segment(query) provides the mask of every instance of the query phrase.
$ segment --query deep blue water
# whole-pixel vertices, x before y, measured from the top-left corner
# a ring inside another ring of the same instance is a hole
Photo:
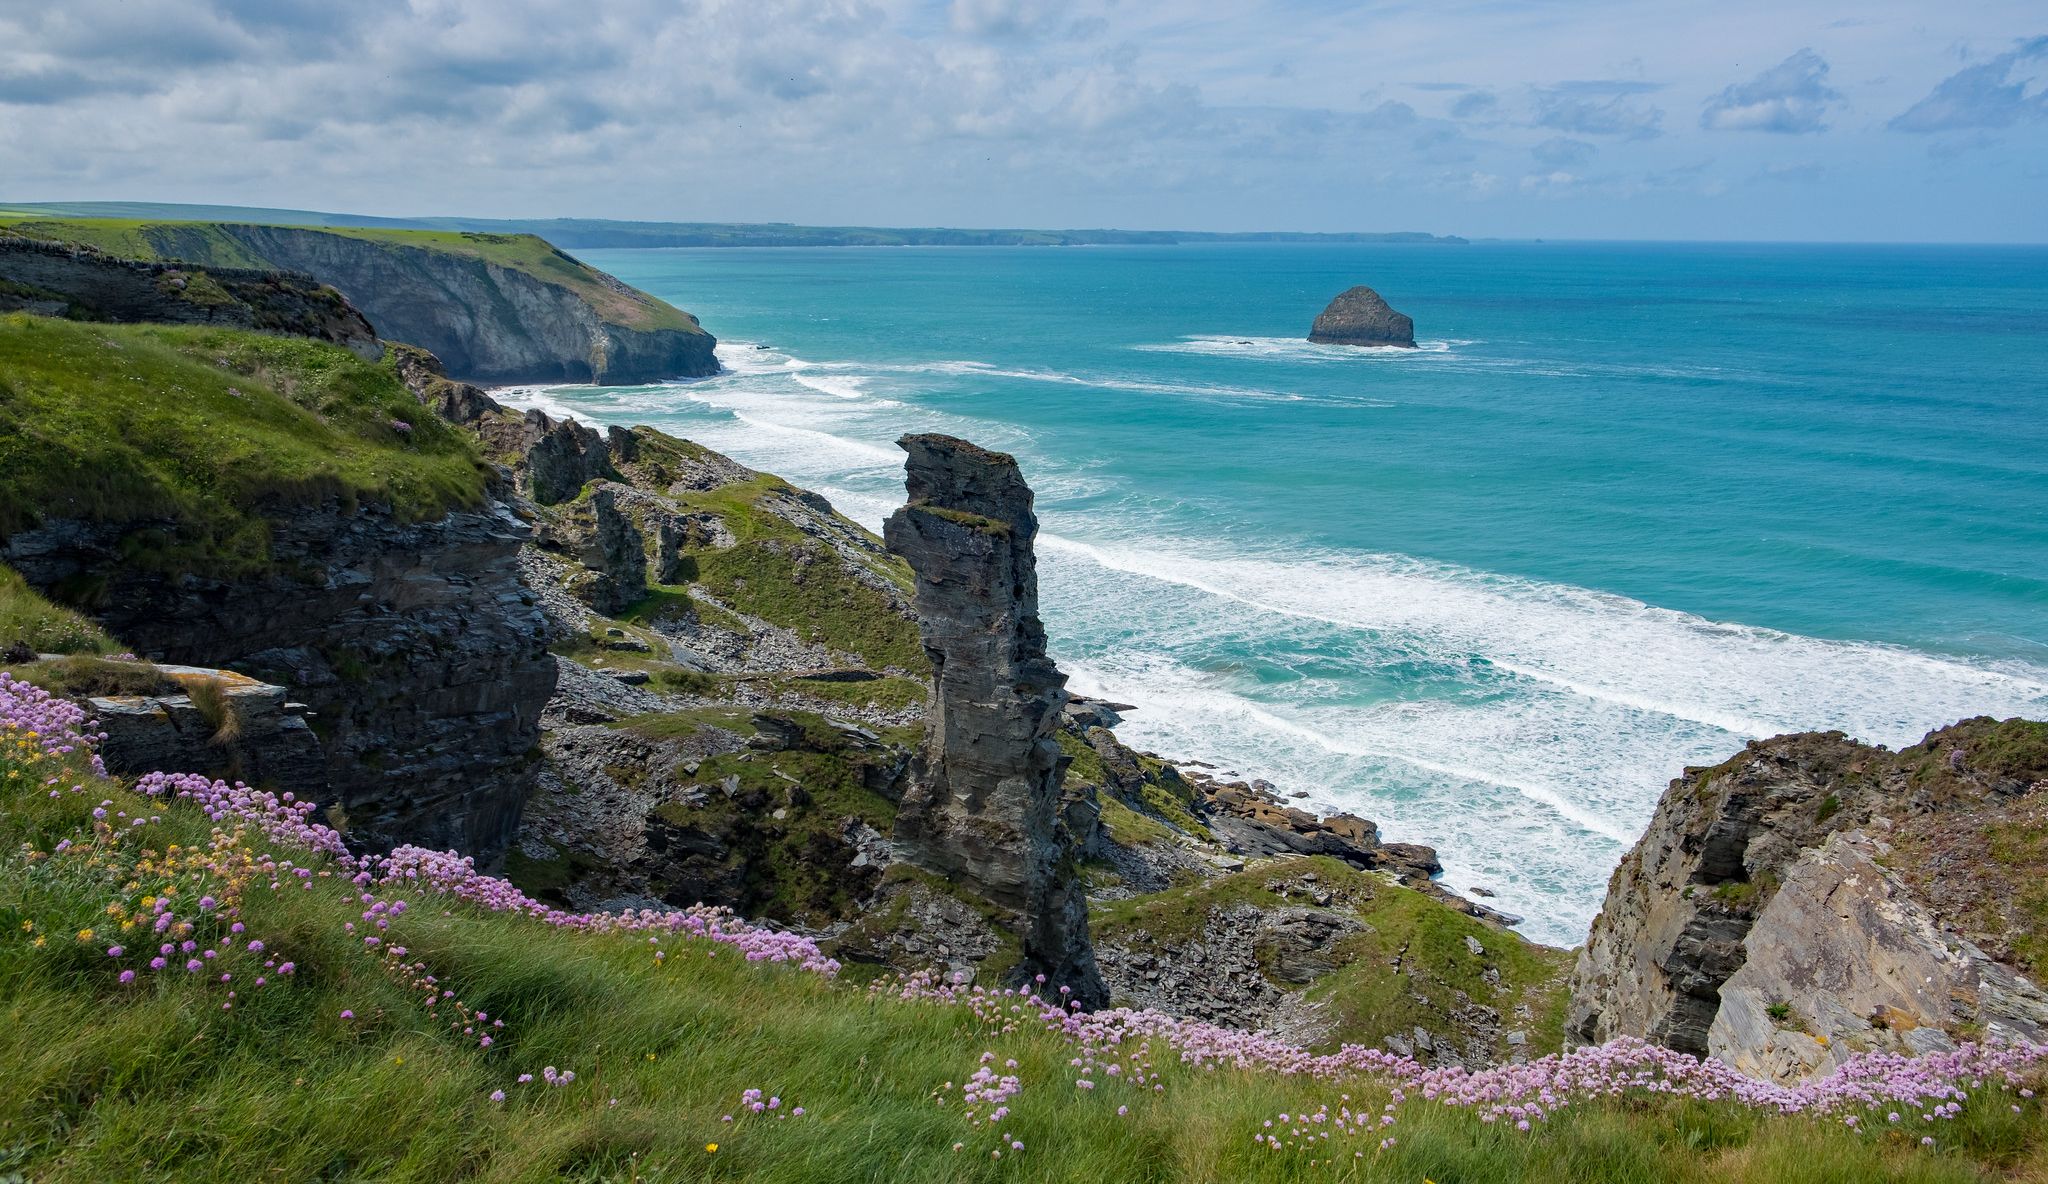
[[[589,261],[695,312],[720,339],[729,374],[703,382],[631,389],[566,388],[517,396],[602,422],[651,422],[820,491],[872,526],[901,499],[899,433],[940,429],[1017,453],[1040,496],[1043,605],[1057,655],[1078,688],[1138,704],[1124,736],[1168,755],[1200,758],[1378,820],[1389,835],[1439,846],[1453,885],[1493,887],[1533,937],[1568,943],[1581,937],[1611,869],[1681,765],[1722,760],[1750,737],[1827,726],[1895,746],[1966,714],[2048,714],[2048,248],[1475,244],[1467,247],[1275,246],[1049,249],[816,249],[587,251]],[[1417,322],[1417,352],[1311,346],[1301,338],[1324,301],[1352,283],[1369,283]]]

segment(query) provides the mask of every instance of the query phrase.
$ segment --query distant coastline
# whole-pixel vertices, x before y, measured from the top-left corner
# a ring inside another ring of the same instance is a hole
[[[504,234],[534,234],[565,250],[612,248],[707,247],[1179,245],[1185,243],[1370,243],[1465,246],[1467,238],[1418,232],[1206,232],[1173,230],[905,228],[850,226],[819,227],[780,223],[679,222],[578,219],[391,218],[291,209],[171,203],[102,202],[0,203],[0,216],[11,214],[50,217],[236,222],[290,226],[446,230]]]

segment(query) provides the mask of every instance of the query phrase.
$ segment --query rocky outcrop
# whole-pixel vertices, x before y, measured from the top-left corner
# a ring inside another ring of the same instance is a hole
[[[529,756],[554,679],[541,618],[518,578],[517,556],[531,529],[502,501],[414,523],[376,505],[347,507],[332,502],[282,511],[269,521],[271,566],[246,576],[166,575],[123,561],[122,539],[144,524],[47,520],[0,543],[0,559],[37,585],[96,588],[97,619],[139,652],[173,661],[232,669],[287,687],[315,711],[325,759],[323,775],[294,787],[328,805],[352,841],[371,847],[411,841],[491,857],[509,842],[530,782]]]
[[[1412,318],[1393,310],[1379,294],[1368,286],[1355,286],[1334,298],[1314,321],[1308,340],[1315,343],[1366,346],[1416,347]]]
[[[564,585],[568,592],[602,615],[616,615],[647,596],[648,546],[640,528],[620,508],[621,495],[630,498],[634,490],[608,482],[600,482],[584,497],[545,522],[540,538],[541,545],[575,559],[578,563]]]
[[[1979,986],[2027,970],[2018,935],[2030,922],[1997,902],[2022,898],[2031,875],[2023,860],[2000,862],[1995,836],[2048,785],[2048,724],[1978,718],[1930,734],[1921,744],[1896,753],[1850,741],[1840,733],[1807,733],[1754,742],[1729,763],[1689,771],[1666,790],[1644,836],[1618,867],[1573,975],[1568,1034],[1588,1044],[1629,1035],[1783,1076],[1815,1071],[1830,1061],[1780,1032],[1779,1018],[1801,1015],[1816,1036],[1845,1037],[1851,1047],[1888,1043],[1872,1034],[1895,1011],[1904,1029],[1995,1035],[2035,1022],[1990,1000],[2024,996],[2018,988]],[[1974,851],[1976,895],[1956,888],[1952,863],[1933,856],[1958,849]],[[1862,831],[1889,844],[1881,867],[1870,841]],[[1932,1046],[1936,1037],[1923,1032],[1904,1047]],[[1924,992],[1898,978],[1917,974]]]
[[[1754,1076],[1789,1082],[1829,1072],[1852,1054],[1877,1050],[1916,1055],[1953,1048],[1958,1034],[1995,1043],[2048,1043],[2048,993],[1944,927],[1899,876],[1880,863],[1894,852],[1889,844],[1858,831],[1836,833],[1798,857],[1744,939],[1744,964],[1720,985],[1720,1006],[1707,1033],[1708,1053]]]
[[[1032,495],[1014,459],[945,435],[906,435],[908,503],[888,519],[884,539],[916,572],[916,604],[924,646],[933,667],[934,692],[926,736],[898,813],[894,838],[899,858],[958,884],[1002,909],[1013,919],[1023,952],[1017,975],[1041,974],[1091,1007],[1107,999],[1088,939],[1086,907],[1067,836],[1058,821],[1062,782],[1068,760],[1054,736],[1066,702],[1063,677],[1047,654],[1037,606]]]
[[[286,690],[230,671],[162,664],[152,669],[186,689],[184,694],[118,695],[90,698],[86,703],[103,737],[98,750],[109,772],[119,776],[134,776],[155,771],[199,773],[289,790],[325,780],[324,758],[318,738],[305,719],[306,704],[289,702]]]
[[[369,321],[335,289],[299,273],[141,261],[114,257],[87,247],[0,234],[0,311],[20,310],[78,320],[212,325],[311,338],[343,346],[372,361],[383,352]]]

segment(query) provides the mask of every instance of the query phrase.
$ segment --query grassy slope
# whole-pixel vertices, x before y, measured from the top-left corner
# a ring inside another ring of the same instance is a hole
[[[572,291],[596,307],[607,320],[633,329],[703,332],[693,317],[657,298],[624,285],[570,257],[536,235],[355,227],[306,227],[318,232],[381,244],[463,256],[524,273]],[[174,258],[203,265],[261,268],[277,266],[251,250],[218,223],[157,221],[133,219],[58,219],[0,213],[0,232],[88,245],[118,256],[146,259]]]
[[[1130,941],[1139,946],[1193,940],[1202,932],[1211,911],[1248,903],[1267,910],[1307,903],[1299,895],[1283,899],[1271,887],[1314,873],[1319,889],[1333,894],[1335,906],[1365,922],[1366,930],[1338,944],[1344,966],[1307,986],[1308,997],[1331,1004],[1336,1022],[1333,1042],[1378,1046],[1387,1034],[1406,1034],[1417,1024],[1440,1032],[1454,1029],[1448,1016],[1461,1004],[1454,991],[1501,1011],[1503,1030],[1531,1025],[1530,1046],[1536,1052],[1555,1051],[1562,1044],[1562,1000],[1556,992],[1572,954],[1528,943],[1513,933],[1494,930],[1415,891],[1326,857],[1268,863],[1206,883],[1098,904],[1090,923],[1098,941]],[[1512,1012],[1518,1002],[1532,1006],[1535,1023],[1525,1026]],[[1464,942],[1468,937],[1481,942],[1486,954],[1475,957]],[[1498,989],[1481,977],[1488,967],[1499,973]]]
[[[130,562],[175,570],[249,570],[268,559],[268,526],[257,508],[320,502],[328,497],[392,504],[403,517],[425,518],[480,499],[484,480],[468,440],[418,404],[387,366],[365,363],[340,348],[304,340],[209,328],[89,325],[9,313],[0,317],[0,532],[16,531],[46,516],[122,523],[160,520],[165,528],[132,534]]]
[[[19,641],[38,653],[95,655],[116,653],[120,649],[95,622],[79,613],[51,602],[32,589],[18,573],[0,564],[0,648]]]
[[[314,890],[267,892],[261,876],[249,883],[241,917],[299,972],[258,990],[242,965],[233,1009],[217,976],[170,973],[122,987],[103,943],[144,944],[104,906],[145,893],[221,891],[217,877],[135,874],[134,849],[205,845],[210,823],[189,806],[163,807],[0,744],[0,1065],[0,1174],[51,1182],[116,1180],[380,1180],[1121,1181],[1223,1180],[1836,1182],[2037,1179],[2044,1162],[2038,1102],[2013,1115],[1995,1089],[1942,1129],[1947,1150],[1924,1153],[1896,1132],[1863,1138],[1823,1120],[1763,1116],[1728,1105],[1649,1100],[1573,1107],[1527,1136],[1418,1099],[1400,1107],[1395,1149],[1324,1156],[1253,1145],[1264,1119],[1348,1096],[1376,1110],[1385,1091],[1365,1080],[1324,1085],[1232,1068],[1200,1073],[1155,1050],[1163,1092],[1110,1082],[1085,1093],[1071,1086],[1070,1046],[1042,1031],[992,1032],[963,1007],[902,1004],[693,941],[667,939],[659,962],[644,936],[574,934],[419,893],[392,931],[462,1002],[507,1022],[488,1051],[426,1015],[420,991],[397,984],[343,927],[363,920],[343,881],[316,878]],[[934,1097],[969,1076],[984,1050],[1015,1060],[1024,1085],[1001,1129],[1027,1148],[993,1159],[994,1137]],[[90,811],[104,800],[113,816],[161,814],[116,856],[108,840],[50,859],[59,840],[89,837]],[[745,1088],[761,1088],[809,1111],[781,1122],[747,1114],[736,1102]],[[566,1089],[513,1081],[551,1064],[578,1073]],[[42,785],[50,775],[85,790],[49,797]],[[268,850],[245,838],[225,850]]]

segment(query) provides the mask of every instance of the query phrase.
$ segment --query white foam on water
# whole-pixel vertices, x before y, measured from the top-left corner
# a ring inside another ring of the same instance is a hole
[[[1130,347],[1137,351],[1313,363],[1383,361],[1427,357],[1451,352],[1454,346],[1473,345],[1475,341],[1450,339],[1418,340],[1415,347],[1335,345],[1311,342],[1303,338],[1277,337],[1238,337],[1226,335],[1203,334],[1186,336],[1177,342],[1140,344]]]
[[[792,375],[797,382],[809,388],[838,398],[851,400],[866,397],[862,388],[867,379],[859,376],[819,376],[797,372]]]
[[[2048,668],[1951,660],[1890,646],[1820,639],[1705,619],[1609,594],[1391,555],[1252,549],[1118,518],[1128,508],[1059,513],[1063,498],[1120,491],[1073,457],[1040,456],[1027,429],[881,398],[847,398],[831,381],[888,375],[914,389],[917,375],[1087,383],[1083,377],[954,361],[902,366],[819,362],[723,342],[724,375],[702,382],[621,390],[576,388],[520,392],[506,401],[602,422],[653,422],[818,492],[872,529],[901,502],[901,454],[892,441],[905,431],[947,431],[1025,456],[1046,520],[1040,540],[1042,603],[1058,656],[1077,690],[1139,705],[1119,731],[1130,744],[1267,778],[1324,809],[1348,809],[1378,822],[1390,838],[1436,845],[1452,887],[1489,886],[1532,938],[1566,944],[1582,939],[1612,866],[1640,830],[1664,785],[1685,765],[1725,760],[1749,737],[1833,727],[1874,742],[1908,744],[1928,729],[1976,713],[2041,715],[2048,707]],[[1364,353],[1280,338],[1270,347]]]

